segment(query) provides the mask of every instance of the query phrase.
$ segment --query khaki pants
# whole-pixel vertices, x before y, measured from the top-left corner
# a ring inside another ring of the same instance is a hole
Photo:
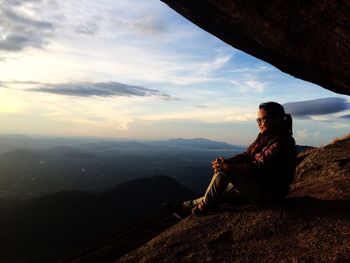
[[[252,203],[262,203],[266,200],[266,196],[262,194],[254,177],[254,175],[245,174],[244,176],[240,175],[230,174],[226,174],[222,172],[216,172],[213,176],[204,196],[199,198],[192,201],[192,204],[195,205],[202,202],[210,206],[214,206],[220,203],[240,204],[249,202]]]

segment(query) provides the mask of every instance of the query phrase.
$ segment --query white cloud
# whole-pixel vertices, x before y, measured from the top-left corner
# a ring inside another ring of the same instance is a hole
[[[204,123],[212,123],[225,124],[243,122],[251,122],[256,119],[256,114],[248,111],[252,110],[247,109],[230,107],[216,106],[214,112],[213,109],[214,107],[199,108],[194,106],[194,107],[185,108],[181,111],[177,110],[170,110],[163,113],[158,113],[152,112],[152,114],[145,114],[139,118],[145,121],[198,121]]]
[[[332,124],[331,129],[346,129],[350,130],[350,122],[349,121],[341,123],[339,122]]]
[[[303,141],[309,137],[309,133],[308,129],[304,129],[296,131],[296,135],[295,137],[297,141]]]
[[[36,6],[42,4],[42,1],[10,1],[2,2],[1,0],[0,11],[0,49],[4,52],[16,52],[21,51],[29,47],[40,48],[46,45],[49,39],[53,37],[54,26],[50,21],[40,16]]]
[[[223,56],[214,58],[214,60],[208,62],[202,63],[204,64],[199,65],[199,72],[201,72],[205,74],[207,74],[220,69],[226,64],[228,63],[232,56],[231,54]]]
[[[259,65],[255,67],[237,67],[228,71],[231,73],[236,73],[243,74],[248,76],[252,74],[258,74],[262,73],[273,72],[274,70],[271,66],[265,65]]]
[[[230,83],[234,85],[234,87],[240,88],[239,89],[242,94],[243,93],[263,93],[268,83],[260,80],[250,79],[248,80],[230,80]]]
[[[246,85],[244,86],[248,88],[248,90],[252,90],[258,92],[258,93],[262,93],[264,91],[266,84],[266,83],[261,82],[254,80],[249,80],[245,82]]]
[[[315,121],[322,122],[328,122],[332,119],[328,116],[329,117],[323,116],[313,116],[309,117],[310,119]]]
[[[160,17],[148,15],[146,16],[131,20],[125,20],[117,18],[117,17],[112,19],[112,25],[116,28],[125,30],[125,33],[130,32],[139,33],[142,35],[148,35],[152,36],[162,34],[166,32],[167,28],[167,24],[166,20],[162,20]]]
[[[12,61],[3,65],[0,69],[7,81],[12,80],[26,80],[31,79],[39,81],[56,82],[103,82],[110,81],[136,83],[140,85],[155,82],[164,83],[168,85],[189,85],[213,82],[221,80],[214,74],[230,62],[231,55],[225,48],[217,48],[218,39],[207,47],[204,45],[198,49],[197,44],[208,34],[203,32],[182,18],[178,18],[175,22],[168,17],[177,16],[166,5],[161,5],[156,1],[151,1],[146,3],[137,1],[105,1],[101,2],[87,1],[61,1],[54,5],[50,6],[42,1],[36,1],[35,8],[27,8],[33,17],[34,21],[48,21],[54,28],[56,33],[46,50],[27,52],[16,61]],[[40,4],[45,12],[37,14]]]

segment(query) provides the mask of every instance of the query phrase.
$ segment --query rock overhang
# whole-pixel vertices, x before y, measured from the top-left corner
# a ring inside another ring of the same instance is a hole
[[[308,1],[296,0],[273,0],[269,2],[254,0],[160,0],[198,26],[232,46],[269,63],[286,73],[298,78],[314,83],[324,88],[340,94],[350,95],[350,1],[322,0],[312,0]]]

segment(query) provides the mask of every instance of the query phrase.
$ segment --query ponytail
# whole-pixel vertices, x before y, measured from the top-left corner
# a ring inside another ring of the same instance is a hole
[[[285,114],[283,118],[283,131],[289,133],[287,134],[293,135],[293,131],[292,126],[293,123],[292,118],[290,114]]]

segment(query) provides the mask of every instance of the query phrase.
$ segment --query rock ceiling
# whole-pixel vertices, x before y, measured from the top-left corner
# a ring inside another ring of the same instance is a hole
[[[288,73],[293,76],[316,84],[337,93],[350,95],[350,1],[322,0],[274,0],[268,1],[248,0],[161,0],[173,9],[203,29],[232,46],[267,62],[273,65],[282,71]]]

